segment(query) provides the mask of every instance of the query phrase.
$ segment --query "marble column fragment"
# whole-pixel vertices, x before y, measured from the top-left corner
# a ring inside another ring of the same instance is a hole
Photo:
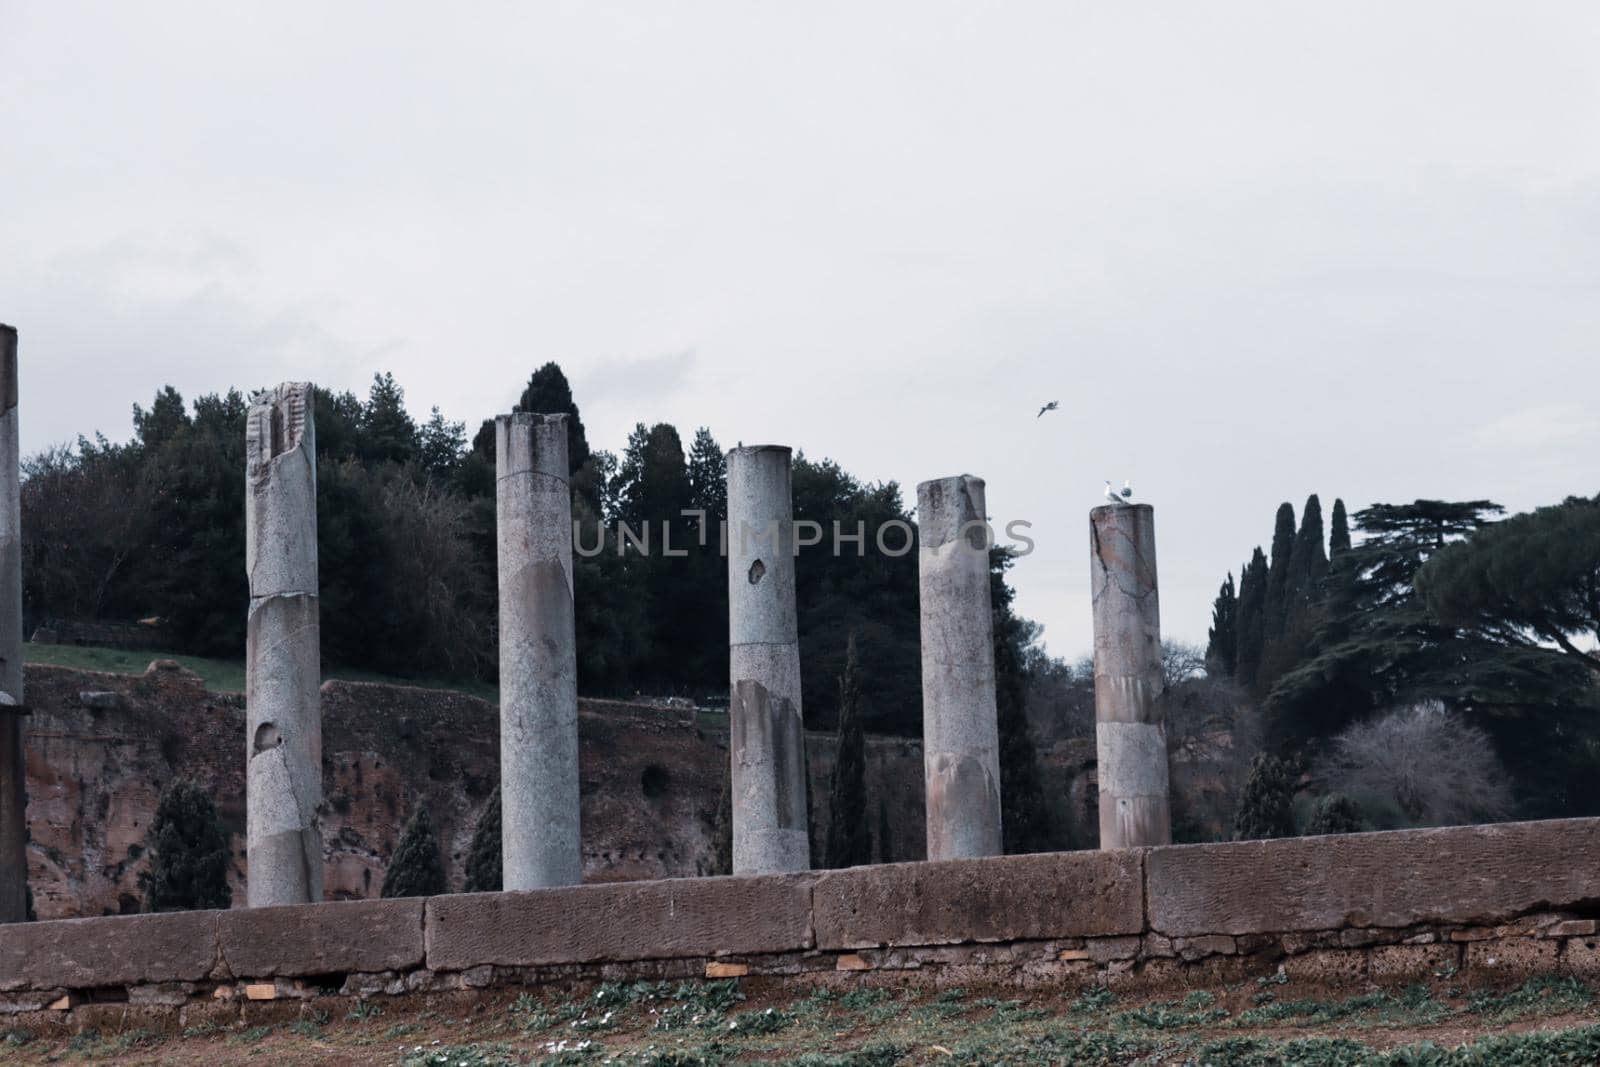
[[[1003,854],[996,690],[984,480],[964,475],[922,482],[918,487],[919,563],[927,859],[936,860],[982,857]]]
[[[569,473],[567,416],[519,413],[497,418],[497,520],[499,607],[503,885],[506,891],[581,884],[582,878],[571,496]]]
[[[795,544],[791,490],[791,450],[780,445],[739,447],[728,453],[727,473],[730,654],[730,739],[733,858],[734,875],[800,871],[810,869],[803,726],[795,590]]]
[[[14,709],[23,703],[23,678],[18,397],[18,337],[16,329],[0,324],[0,924],[26,920],[27,883],[26,778],[23,719]]]
[[[1095,508],[1090,515],[1097,762],[1101,849],[1167,845],[1171,843],[1168,751],[1166,735],[1153,508],[1148,504],[1112,505]]]
[[[323,858],[319,818],[322,801],[322,757],[320,697],[320,646],[315,437],[311,383],[286,383],[256,399],[247,417],[246,561],[250,593],[246,655],[247,753],[247,900],[250,907],[319,902],[323,895]]]

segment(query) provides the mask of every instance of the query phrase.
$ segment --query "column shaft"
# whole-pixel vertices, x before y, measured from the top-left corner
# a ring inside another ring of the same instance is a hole
[[[730,745],[733,830],[733,874],[754,874],[807,870],[810,866],[804,742],[796,609],[790,449],[780,446],[739,447],[728,453],[728,572],[730,615]]]
[[[566,415],[519,413],[497,418],[497,514],[500,652],[501,763],[503,884],[507,891],[580,884],[583,877],[581,833],[571,502]]]
[[[246,559],[250,593],[246,656],[247,742],[247,901],[253,907],[322,901],[323,861],[319,819],[323,793],[320,698],[320,637],[316,494],[316,453],[312,385],[288,382],[256,399],[247,416]]]
[[[1003,851],[996,693],[984,480],[968,475],[922,482],[918,487],[919,559],[927,859],[938,860],[1000,855]]]
[[[1171,843],[1169,777],[1164,704],[1153,508],[1146,504],[1101,506],[1090,512],[1093,607],[1096,728],[1100,837],[1101,848],[1143,847]]]
[[[20,706],[24,701],[21,566],[17,335],[13,327],[0,325],[0,690]],[[0,707],[0,923],[25,921],[27,892],[26,769],[23,718]]]

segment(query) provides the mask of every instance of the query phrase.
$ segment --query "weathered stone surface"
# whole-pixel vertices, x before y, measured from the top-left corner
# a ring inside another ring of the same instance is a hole
[[[232,978],[247,979],[403,970],[421,965],[424,959],[423,926],[424,902],[422,898],[361,901],[241,910],[218,913],[218,939],[223,964]]]
[[[756,874],[802,871],[811,867],[805,801],[805,757],[794,577],[795,540],[791,491],[791,455],[788,447],[767,445],[735,448],[727,454],[728,522],[727,542],[730,642],[730,737],[733,873]]]
[[[124,694],[113,691],[84,691],[79,694],[79,702],[85,707],[96,710],[126,710],[130,707],[130,703]]]
[[[259,399],[250,409],[246,426],[246,564],[250,594],[246,647],[247,764],[247,897],[251,907],[316,902],[323,898],[323,861],[318,817],[322,802],[319,587],[317,557],[316,456],[311,384],[287,383]]]
[[[1001,821],[996,700],[985,483],[978,477],[965,475],[922,482],[918,487],[920,632],[923,703],[927,858],[934,861],[998,855],[1003,852]]]
[[[1144,929],[1141,880],[1143,854],[1129,851],[1061,853],[973,860],[861,867],[819,874],[813,896],[818,949],[837,950],[902,945],[923,945],[1136,934]]]
[[[1470,943],[1464,947],[1463,966],[1468,971],[1517,978],[1556,971],[1561,943],[1548,939],[1526,938],[1509,938],[1501,940]]]
[[[77,988],[196,981],[206,978],[216,961],[218,912],[188,912],[0,925],[0,990]]]
[[[497,418],[497,521],[499,600],[502,826],[505,889],[522,890],[581,883],[583,861],[580,822],[579,758],[571,502],[566,414],[518,413]]]
[[[1091,511],[1091,584],[1093,603],[1096,728],[1101,848],[1119,848],[1169,844],[1171,840],[1169,778],[1165,715],[1160,698],[1163,684],[1153,508],[1146,504],[1101,506]]]
[[[26,705],[23,688],[20,467],[18,408],[18,337],[16,329],[0,324],[0,690],[14,705]],[[27,916],[27,885],[26,770],[23,717],[0,713],[0,923],[22,922]]]
[[[1368,974],[1374,981],[1382,982],[1406,980],[1415,981],[1450,973],[1459,966],[1459,949],[1454,945],[1436,943],[1374,946],[1368,953]]]
[[[1341,929],[1347,926],[1402,927],[1431,922],[1495,923],[1529,910],[1560,908],[1600,897],[1600,820],[1581,819],[1150,849],[1146,856],[1151,929],[1172,936]]]
[[[428,899],[425,930],[428,968],[437,971],[453,971],[488,963],[506,967],[599,961],[756,954],[795,951],[812,947],[810,875],[620,883],[500,894],[462,894]]]

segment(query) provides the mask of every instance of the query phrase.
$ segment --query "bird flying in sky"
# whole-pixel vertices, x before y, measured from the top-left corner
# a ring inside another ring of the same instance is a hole
[[[1041,408],[1036,418],[1043,417],[1041,416],[1047,412],[1058,410],[1059,401],[1050,401]]]

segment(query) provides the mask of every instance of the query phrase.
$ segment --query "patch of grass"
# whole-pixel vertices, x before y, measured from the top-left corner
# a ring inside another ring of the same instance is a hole
[[[796,1018],[793,1014],[769,1007],[763,1011],[754,1011],[741,1014],[730,1021],[727,1028],[729,1032],[742,1035],[760,1035],[777,1033],[792,1025]]]
[[[265,1025],[250,1028],[230,1037],[229,1044],[236,1045],[250,1045],[258,1043],[275,1031],[274,1025]]]
[[[878,1043],[866,1046],[858,1050],[839,1053],[808,1053],[798,1057],[782,1061],[783,1067],[895,1067],[905,1059],[906,1053],[901,1047],[891,1044]]]
[[[514,1067],[523,1061],[504,1046],[469,1045],[465,1046],[441,1046],[424,1048],[419,1046],[403,1054],[400,1063],[403,1067]]]
[[[385,1031],[383,1036],[390,1040],[407,1036],[423,1031],[423,1027],[414,1023],[402,1023],[390,1027]]]
[[[1284,1023],[1300,1026],[1324,1025],[1348,1019],[1393,1025],[1431,1025],[1455,1014],[1450,1007],[1434,999],[1426,986],[1413,985],[1397,996],[1379,991],[1339,1001],[1322,1001],[1311,999],[1276,1001],[1270,993],[1257,994],[1254,999],[1256,1006],[1241,1013],[1235,1022],[1240,1026],[1255,1026]]]
[[[1593,992],[1576,978],[1551,975],[1539,975],[1503,995],[1481,991],[1470,996],[1466,1011],[1496,1022],[1506,1022],[1529,1017],[1559,1014],[1584,1010],[1593,1002]]]
[[[369,999],[362,998],[357,1000],[345,1017],[345,1021],[360,1022],[383,1016],[384,1012],[382,1005]]]
[[[1225,1008],[1203,1006],[1214,1003],[1214,997],[1191,1007],[1195,995],[1191,994],[1184,1002],[1167,1002],[1144,1005],[1134,1009],[1117,1013],[1114,1020],[1120,1027],[1129,1025],[1156,1030],[1184,1029],[1214,1024],[1229,1016]]]
[[[1106,986],[1093,986],[1081,993],[1068,1007],[1068,1013],[1074,1015],[1093,1015],[1105,1012],[1116,1002],[1115,994]]]
[[[34,1038],[33,1032],[25,1028],[18,1027],[5,1029],[2,1040],[6,1046],[19,1047],[30,1043]]]

